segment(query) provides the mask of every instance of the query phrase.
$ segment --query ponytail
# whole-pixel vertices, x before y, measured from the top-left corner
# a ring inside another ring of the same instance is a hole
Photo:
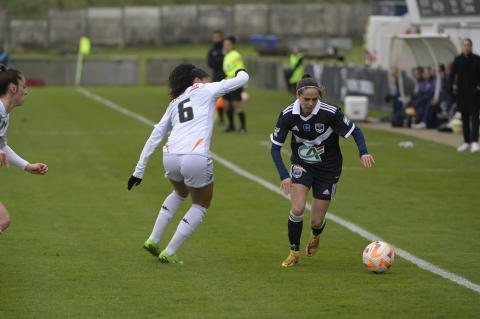
[[[9,85],[11,84],[18,85],[20,80],[22,80],[22,75],[20,71],[13,69],[7,69],[6,65],[0,64],[0,96],[2,96],[6,94],[8,90]]]

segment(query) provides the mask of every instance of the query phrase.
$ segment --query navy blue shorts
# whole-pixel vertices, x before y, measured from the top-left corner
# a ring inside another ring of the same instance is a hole
[[[224,99],[228,101],[240,101],[242,100],[241,93],[243,92],[243,88],[242,87],[238,89],[227,94],[223,96]]]
[[[336,186],[340,176],[337,177],[320,174],[314,172],[310,169],[301,165],[296,164],[292,164],[290,174],[291,180],[293,184],[301,184],[309,188],[313,188],[313,197],[317,199],[330,201],[334,199],[336,190]]]

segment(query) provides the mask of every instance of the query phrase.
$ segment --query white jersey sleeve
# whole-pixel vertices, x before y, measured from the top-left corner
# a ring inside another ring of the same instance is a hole
[[[160,122],[154,126],[154,128],[150,136],[146,142],[144,147],[141,153],[139,161],[137,163],[133,176],[139,178],[143,178],[146,167],[148,163],[150,157],[162,141],[167,132],[172,128],[171,118],[172,107],[170,106],[166,111]]]
[[[0,149],[4,148],[7,144],[7,131],[9,124],[9,116],[5,109],[5,108],[2,102],[0,100]]]
[[[9,116],[2,102],[0,100],[0,150],[5,152],[10,163],[19,168],[23,170],[29,163],[17,154],[8,146],[7,141],[7,131],[9,124]]]
[[[243,86],[248,82],[249,76],[244,70],[238,72],[235,78],[212,83],[196,83],[189,87],[180,95],[170,102],[170,104],[161,120],[155,127],[144,147],[133,175],[138,178],[142,178],[150,156],[159,145],[169,130],[171,130],[166,144],[163,149],[164,153],[177,154],[198,154],[206,157],[210,157],[210,146],[214,122],[215,102],[217,98]]]
[[[249,77],[248,73],[244,70],[240,70],[234,78],[226,80],[223,80],[219,82],[214,82],[205,84],[205,87],[212,93],[215,98],[217,98],[226,94],[242,87],[248,83]]]
[[[25,170],[26,166],[30,163],[29,162],[25,160],[14,152],[7,144],[5,147],[1,149],[1,150],[5,152],[10,163],[19,168],[23,170]]]

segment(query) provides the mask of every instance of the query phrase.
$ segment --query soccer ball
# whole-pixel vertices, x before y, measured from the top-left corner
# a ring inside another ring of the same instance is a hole
[[[389,244],[381,241],[374,241],[365,248],[363,252],[363,263],[366,268],[370,271],[376,273],[381,273],[387,271],[393,264],[395,255],[394,250]]]

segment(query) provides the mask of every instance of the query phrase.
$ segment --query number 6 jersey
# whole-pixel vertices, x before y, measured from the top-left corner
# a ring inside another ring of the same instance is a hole
[[[289,132],[292,131],[291,146],[292,152],[291,159],[291,163],[313,168],[330,176],[337,177],[341,174],[342,160],[342,156],[339,144],[339,135],[348,138],[355,128],[355,124],[344,115],[337,107],[318,101],[311,114],[305,117],[301,115],[301,108],[298,98],[295,102],[283,110],[280,114],[273,134],[270,135],[272,143],[281,146],[283,145]]]
[[[197,154],[210,157],[210,146],[214,122],[214,117],[215,103],[218,98],[245,85],[248,81],[249,77],[245,71],[242,70],[237,73],[237,76],[231,79],[222,81],[203,84],[197,83],[189,87],[179,96],[171,101],[164,115],[158,124],[156,124],[151,134],[144,147],[134,173],[135,177],[142,178],[149,158],[156,148],[157,148],[168,131],[171,130],[168,140],[163,149],[164,152],[174,154]]]

